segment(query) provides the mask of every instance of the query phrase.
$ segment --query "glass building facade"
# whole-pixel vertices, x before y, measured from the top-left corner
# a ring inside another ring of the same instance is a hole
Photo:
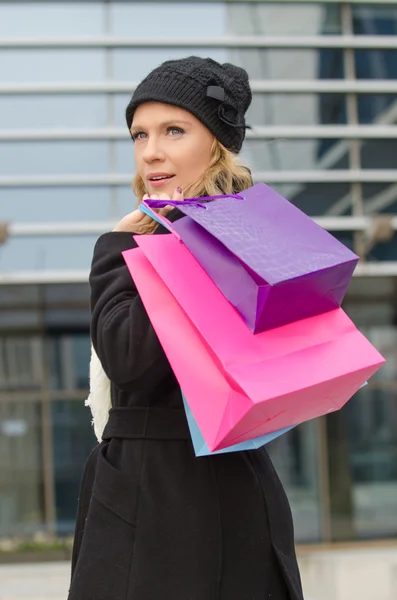
[[[42,531],[65,535],[73,532],[79,482],[85,458],[95,442],[84,400],[87,396],[89,351],[88,273],[95,239],[132,208],[133,147],[124,122],[124,111],[136,82],[163,60],[194,54],[236,63],[248,69],[254,96],[248,117],[251,127],[242,154],[257,179],[268,183],[360,254],[361,259],[344,304],[345,311],[388,359],[386,366],[340,412],[306,423],[268,445],[292,506],[298,544],[397,538],[397,210],[397,0],[370,2],[291,1],[127,2],[109,0],[85,2],[0,2],[0,536],[20,536]]]

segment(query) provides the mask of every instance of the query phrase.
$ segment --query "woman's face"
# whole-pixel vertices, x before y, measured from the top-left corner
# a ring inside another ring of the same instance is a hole
[[[134,151],[135,161],[138,172],[142,178],[148,194],[168,194],[171,198],[177,186],[184,190],[204,174],[210,162],[211,156],[211,148],[214,137],[206,127],[188,111],[174,106],[156,102],[148,102],[141,105],[136,109],[131,127],[131,133],[134,140]]]

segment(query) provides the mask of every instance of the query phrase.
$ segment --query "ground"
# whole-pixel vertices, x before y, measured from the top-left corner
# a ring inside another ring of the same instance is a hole
[[[29,564],[0,565],[0,600],[66,600],[68,590],[70,573],[70,567],[69,563],[63,562],[57,562],[53,563]]]

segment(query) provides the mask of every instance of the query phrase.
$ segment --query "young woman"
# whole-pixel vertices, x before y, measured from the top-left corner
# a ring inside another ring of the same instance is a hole
[[[287,498],[265,449],[196,458],[191,443],[179,387],[120,253],[134,246],[133,234],[168,232],[137,209],[121,220],[114,231],[103,235],[96,244],[90,277],[92,318],[91,406],[96,434],[101,441],[88,458],[83,477],[76,528],[69,600],[303,600],[295,552],[292,520]],[[245,114],[252,99],[246,71],[230,64],[221,65],[212,60],[192,57],[168,62],[155,69],[137,88],[125,113],[133,141],[137,173],[134,190],[139,201],[147,193],[153,198],[167,199],[241,192],[252,184],[250,172],[236,158],[245,137]],[[181,216],[178,210],[161,209],[172,222]]]

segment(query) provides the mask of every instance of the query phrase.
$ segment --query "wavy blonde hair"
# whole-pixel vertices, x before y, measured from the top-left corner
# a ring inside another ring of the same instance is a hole
[[[230,151],[215,138],[214,138],[211,149],[211,159],[208,168],[202,177],[189,185],[183,192],[185,198],[189,198],[207,196],[238,193],[252,186],[253,182],[250,170],[246,166],[242,165],[238,156]],[[132,187],[134,193],[139,203],[147,192],[142,178],[138,173],[134,179]]]

